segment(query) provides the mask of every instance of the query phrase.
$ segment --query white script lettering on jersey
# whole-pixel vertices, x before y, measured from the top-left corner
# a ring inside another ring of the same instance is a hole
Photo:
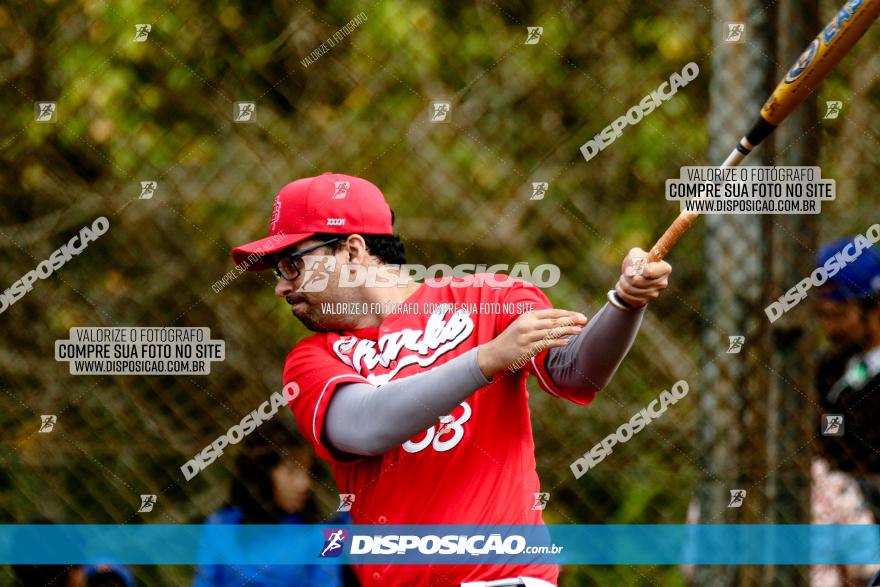
[[[373,384],[379,386],[391,380],[401,369],[414,364],[424,367],[434,364],[438,358],[454,349],[470,336],[474,329],[474,324],[469,314],[463,311],[456,311],[446,318],[446,312],[439,311],[432,313],[423,330],[406,329],[381,336],[377,341],[348,336],[340,339],[334,343],[333,348],[338,357],[358,373],[365,376]],[[378,366],[388,368],[393,361],[399,361],[393,370],[381,375],[374,375],[370,372]],[[400,358],[400,353],[405,349],[416,353]]]

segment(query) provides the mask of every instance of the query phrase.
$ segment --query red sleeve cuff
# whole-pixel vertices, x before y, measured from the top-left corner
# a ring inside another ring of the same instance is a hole
[[[541,387],[547,392],[557,397],[563,398],[578,405],[589,405],[594,399],[597,393],[592,390],[581,390],[564,387],[557,385],[552,379],[546,369],[545,362],[549,349],[547,349],[538,354],[530,360],[530,371],[535,374]]]
[[[310,436],[318,456],[331,463],[340,464],[349,463],[356,459],[345,459],[343,455],[347,455],[328,446],[323,441],[323,431],[327,408],[333,395],[340,385],[353,382],[360,383],[370,383],[367,379],[359,375],[351,374],[343,374],[328,379],[320,393],[311,417],[311,421],[303,423],[309,428],[304,432]]]

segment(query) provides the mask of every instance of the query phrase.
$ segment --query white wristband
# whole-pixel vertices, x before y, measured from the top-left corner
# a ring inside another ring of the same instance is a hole
[[[620,297],[614,288],[608,291],[607,296],[609,303],[616,308],[622,311],[632,311],[637,308],[632,306],[620,298]]]

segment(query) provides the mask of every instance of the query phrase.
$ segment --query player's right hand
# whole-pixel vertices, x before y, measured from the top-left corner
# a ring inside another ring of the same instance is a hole
[[[578,334],[587,322],[586,316],[581,313],[567,310],[553,308],[538,310],[521,315],[510,324],[504,331],[491,341],[480,346],[477,355],[478,366],[485,377],[490,379],[496,374],[505,370],[519,368],[534,356],[546,349],[564,346],[570,341],[566,337]]]

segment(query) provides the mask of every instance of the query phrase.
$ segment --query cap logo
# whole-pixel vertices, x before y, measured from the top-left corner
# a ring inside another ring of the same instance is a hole
[[[344,226],[345,222],[345,218],[328,218],[326,219],[327,223],[327,226]]]
[[[350,188],[350,181],[334,181],[335,190],[333,195],[331,199],[344,199],[348,195],[348,191]]]
[[[280,217],[281,205],[281,199],[280,194],[276,198],[273,207],[272,217],[271,219],[270,232],[274,232]]]

